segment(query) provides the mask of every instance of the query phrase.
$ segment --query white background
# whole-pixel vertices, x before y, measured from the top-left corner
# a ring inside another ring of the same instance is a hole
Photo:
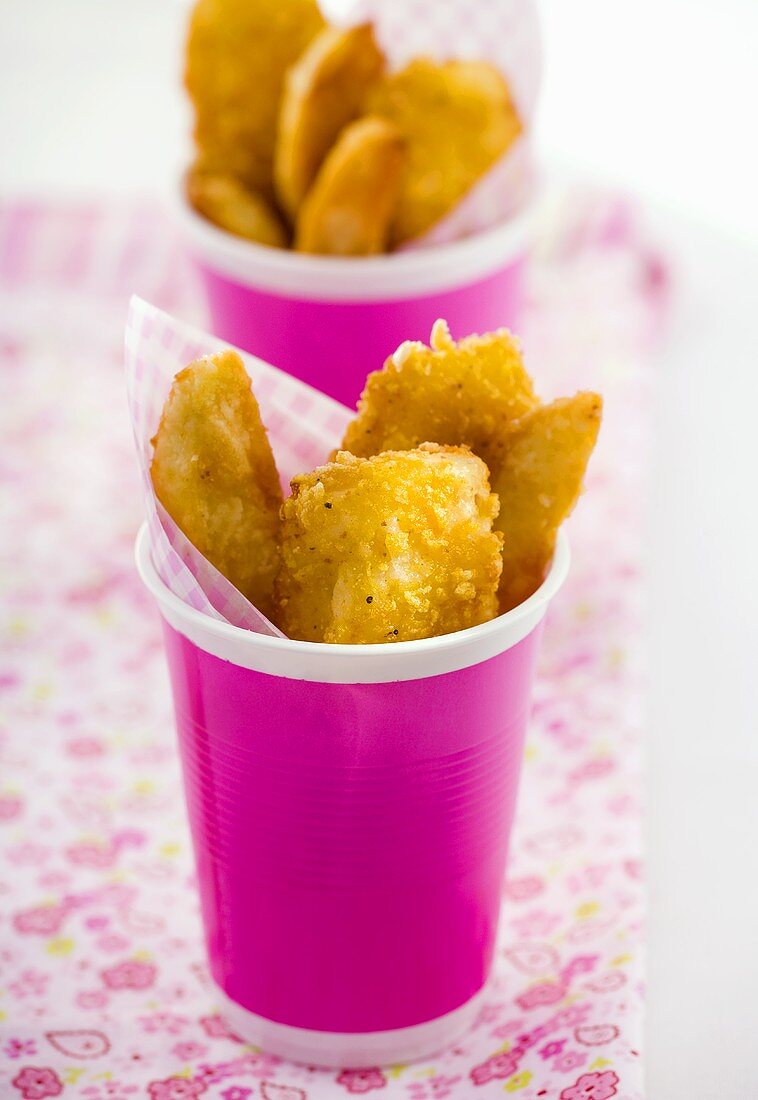
[[[654,492],[650,520],[650,622],[652,664],[648,831],[649,875],[649,997],[646,1056],[650,1100],[750,1100],[758,1097],[758,641],[756,410],[758,406],[758,125],[758,3],[753,0],[542,0],[546,44],[545,87],[538,123],[538,137],[548,165],[617,183],[646,199],[652,229],[676,259],[678,292],[671,334],[661,360]],[[183,159],[188,118],[177,81],[184,6],[179,0],[0,0],[0,194],[98,194],[170,189]]]

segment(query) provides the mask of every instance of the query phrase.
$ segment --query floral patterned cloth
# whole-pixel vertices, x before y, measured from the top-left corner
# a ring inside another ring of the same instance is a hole
[[[524,1100],[637,1100],[641,1097],[642,947],[643,890],[640,866],[640,505],[645,449],[647,354],[665,304],[665,274],[625,204],[585,195],[553,207],[534,262],[525,335],[529,361],[545,395],[582,386],[599,386],[606,395],[606,420],[586,496],[571,523],[574,568],[545,633],[494,979],[473,1030],[429,1064],[331,1072],[290,1065],[241,1043],[220,1016],[206,970],[157,614],[136,578],[131,552],[142,506],[123,389],[121,339],[128,295],[133,290],[188,319],[205,323],[199,291],[159,212],[150,205],[64,208],[17,205],[0,210],[0,360],[2,373],[0,485],[0,1096],[25,1100],[61,1096],[86,1100],[321,1100],[374,1093],[397,1100],[442,1100],[512,1093]]]

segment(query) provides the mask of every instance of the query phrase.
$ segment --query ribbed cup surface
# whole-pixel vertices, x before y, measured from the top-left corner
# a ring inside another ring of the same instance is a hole
[[[165,634],[209,953],[214,977],[231,998],[257,1014],[281,1023],[325,1031],[378,1031],[417,1024],[453,1010],[473,996],[485,981],[492,957],[509,833],[515,804],[538,629],[509,650],[477,666],[424,680],[356,685],[312,683],[266,675],[217,659],[166,626]]]

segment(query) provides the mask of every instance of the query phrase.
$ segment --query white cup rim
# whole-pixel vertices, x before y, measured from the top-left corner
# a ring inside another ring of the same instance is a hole
[[[367,257],[338,257],[305,254],[246,241],[214,225],[195,211],[180,190],[175,206],[175,213],[184,237],[197,260],[220,275],[250,288],[315,300],[358,301],[395,300],[455,289],[467,283],[473,283],[515,262],[526,254],[539,197],[536,191],[505,221],[491,228],[449,243]]]
[[[444,674],[474,665],[511,648],[529,634],[542,619],[550,602],[564,582],[570,565],[569,541],[565,533],[559,530],[551,566],[541,586],[526,600],[511,610],[483,624],[453,633],[430,638],[385,644],[351,645],[302,641],[256,633],[216,619],[190,607],[170,590],[160,578],[152,561],[147,525],[143,523],[136,538],[135,559],[141,580],[158,602],[161,612],[171,626],[205,651],[248,668],[291,679],[341,683],[371,683],[409,680]]]

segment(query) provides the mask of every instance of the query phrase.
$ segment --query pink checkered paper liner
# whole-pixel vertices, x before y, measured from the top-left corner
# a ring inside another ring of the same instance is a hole
[[[194,609],[221,620],[257,632],[282,637],[282,633],[258,610],[193,546],[155,497],[149,471],[152,454],[151,439],[158,425],[163,404],[176,374],[194,360],[229,348],[228,344],[167,314],[135,296],[130,302],[125,335],[125,354],[129,408],[140,467],[152,560],[161,579],[177,597]],[[247,353],[236,348],[250,375],[282,480],[286,485],[294,475],[318,466],[338,444],[352,413],[330,398]]]
[[[428,57],[441,61],[451,59],[482,60],[491,62],[505,75],[526,131],[503,156],[428,233],[403,246],[406,250],[443,244],[503,223],[524,203],[534,186],[535,172],[530,130],[536,106],[541,76],[541,39],[535,0],[355,0],[346,7],[344,0],[322,0],[321,6],[327,18],[337,23],[373,22],[378,39],[393,69],[401,68],[415,57]]]

